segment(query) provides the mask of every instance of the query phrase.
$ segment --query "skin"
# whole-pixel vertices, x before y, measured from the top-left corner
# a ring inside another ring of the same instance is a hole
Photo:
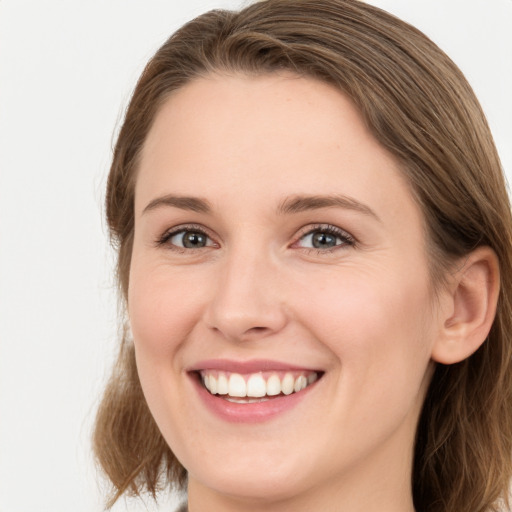
[[[410,480],[415,427],[433,368],[432,351],[444,334],[447,301],[433,299],[422,215],[394,159],[371,136],[354,105],[335,89],[311,79],[278,74],[258,77],[216,75],[196,80],[174,93],[163,105],[146,140],[136,184],[135,225],[128,303],[140,379],[149,407],[166,441],[189,473],[189,509],[193,511],[278,511],[413,512]],[[201,359],[224,358],[237,360],[270,359],[325,371],[313,390],[296,407],[268,421],[254,424],[226,423],[204,407],[186,371]],[[304,195],[345,196],[363,206],[356,208],[339,205],[285,213],[276,211],[285,200]],[[177,246],[180,236],[158,243],[168,231],[192,224],[208,234],[207,246],[187,250]],[[144,210],[152,201],[168,194],[206,199],[212,210],[204,213],[162,204]],[[310,231],[335,226],[350,235],[349,241],[340,237],[332,250],[312,248]]]

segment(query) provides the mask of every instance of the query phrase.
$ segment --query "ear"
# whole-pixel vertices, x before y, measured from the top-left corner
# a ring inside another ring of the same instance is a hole
[[[467,358],[475,352],[483,343],[487,337],[495,317],[500,284],[499,265],[495,252],[490,247],[481,247],[475,250],[463,259],[461,265],[451,277],[442,301],[439,335],[433,344],[432,359],[437,362],[444,364],[454,364]]]

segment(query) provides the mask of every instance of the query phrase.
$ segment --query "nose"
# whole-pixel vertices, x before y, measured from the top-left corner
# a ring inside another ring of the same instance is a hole
[[[286,308],[283,299],[285,295],[278,267],[272,259],[250,251],[234,251],[221,263],[216,282],[216,288],[206,309],[205,318],[207,326],[231,341],[248,341],[266,338],[281,331],[287,323]]]

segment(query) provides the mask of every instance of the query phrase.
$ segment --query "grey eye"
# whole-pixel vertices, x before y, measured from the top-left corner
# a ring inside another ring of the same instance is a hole
[[[329,248],[338,245],[337,241],[337,237],[333,235],[328,233],[317,232],[312,235],[312,243],[313,247],[318,248]]]
[[[341,236],[323,231],[318,230],[305,234],[300,240],[299,246],[307,248],[324,249],[329,249],[341,245],[345,243]]]
[[[183,230],[172,235],[169,239],[170,243],[175,246],[190,249],[195,249],[205,247],[213,245],[206,234],[198,231]]]

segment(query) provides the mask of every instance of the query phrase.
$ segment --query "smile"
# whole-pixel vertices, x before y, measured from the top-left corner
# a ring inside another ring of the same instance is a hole
[[[205,389],[212,395],[218,395],[228,401],[236,403],[249,403],[262,402],[280,396],[287,396],[301,391],[317,381],[318,373],[314,371],[261,372],[246,374],[213,370],[203,370],[199,373]]]
[[[200,362],[186,370],[190,380],[206,410],[222,421],[238,423],[259,423],[271,420],[294,409],[311,395],[323,379],[325,374],[323,370],[301,367],[282,362],[261,359],[242,362],[224,359],[214,359]]]

